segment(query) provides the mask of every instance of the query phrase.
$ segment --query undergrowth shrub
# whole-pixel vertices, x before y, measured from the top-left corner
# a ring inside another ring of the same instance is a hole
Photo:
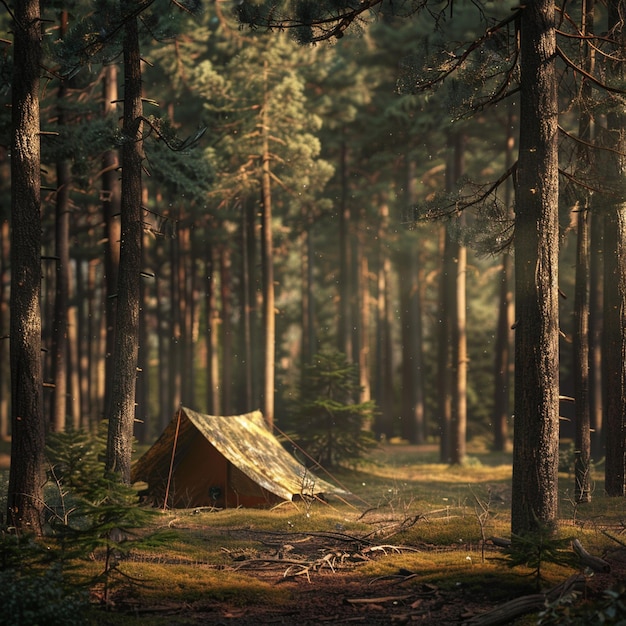
[[[141,543],[141,531],[154,513],[138,506],[138,498],[134,489],[120,482],[117,476],[106,474],[103,461],[104,439],[81,431],[51,434],[47,451],[49,479],[45,489],[46,526],[44,539],[17,532],[13,529],[0,529],[0,624],[36,626],[86,624],[85,611],[89,606],[90,591],[97,587],[103,602],[108,602],[110,592],[115,586],[134,584],[138,582],[120,570],[120,560]],[[80,563],[87,560],[103,563],[96,575],[88,575]]]
[[[94,437],[84,431],[68,431],[52,434],[48,444],[49,474],[56,495],[47,508],[49,512],[48,522],[52,536],[56,538],[64,561],[97,557],[103,562],[102,570],[87,583],[90,587],[99,582],[103,587],[103,599],[105,603],[113,586],[137,582],[119,570],[120,559],[128,555],[132,549],[140,546],[142,538],[138,530],[146,526],[156,512],[139,506],[137,493],[133,488],[122,483],[117,476],[106,474],[103,460],[105,444],[103,436]]]
[[[626,587],[622,587],[605,590],[600,598],[592,602],[582,600],[580,592],[574,591],[547,605],[545,609],[538,615],[537,626],[576,626],[580,624],[599,624],[607,626],[624,626],[626,622]]]
[[[23,626],[57,626],[61,623],[65,626],[80,626],[88,622],[86,616],[89,605],[89,595],[86,589],[72,589],[68,587],[60,565],[52,565],[41,573],[10,569],[0,570],[0,625]]]
[[[513,535],[511,544],[506,550],[506,556],[509,567],[514,567],[523,565],[532,569],[531,575],[535,578],[536,589],[540,589],[541,584],[544,580],[544,570],[547,563],[567,567],[575,567],[577,563],[577,557],[570,549],[571,537],[555,537],[552,529],[548,526],[539,525],[536,531],[527,533],[523,535]]]

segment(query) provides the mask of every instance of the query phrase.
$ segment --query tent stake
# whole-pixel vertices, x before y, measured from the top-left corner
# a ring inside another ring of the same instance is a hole
[[[177,423],[173,445],[172,453],[168,475],[165,495],[163,508],[163,512],[166,511],[169,494],[171,480],[176,450],[181,418],[182,410],[182,406],[180,406],[178,412]]]

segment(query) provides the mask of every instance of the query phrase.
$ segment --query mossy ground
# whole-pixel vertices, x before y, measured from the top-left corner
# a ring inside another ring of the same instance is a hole
[[[267,623],[298,624],[359,619],[372,624],[420,618],[420,623],[461,623],[466,617],[536,589],[530,568],[510,567],[502,551],[484,540],[493,536],[509,537],[511,458],[509,454],[490,452],[478,443],[470,447],[467,465],[454,467],[439,463],[435,446],[387,445],[378,449],[359,467],[339,470],[332,477],[353,494],[345,499],[333,498],[327,503],[287,503],[270,510],[231,509],[225,510],[194,509],[159,512],[140,533],[145,539],[135,548],[131,541],[119,557],[105,604],[94,604],[87,623],[108,625],[222,623],[241,624]],[[591,553],[602,556],[618,549],[626,511],[625,500],[602,497],[602,467],[595,467],[593,501],[580,506],[573,501],[573,477],[566,472],[560,476],[561,516],[559,532],[562,537],[577,538]],[[84,580],[104,570],[104,554],[97,550],[76,563]],[[566,579],[577,570],[548,563],[542,570],[542,586],[551,587]],[[102,585],[92,588],[93,601],[103,601]]]

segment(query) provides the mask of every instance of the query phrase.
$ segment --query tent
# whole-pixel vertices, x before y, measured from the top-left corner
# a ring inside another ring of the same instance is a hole
[[[308,496],[345,492],[315,476],[284,449],[268,428],[260,411],[233,416],[217,416],[201,414],[188,408],[181,408],[154,444],[137,462],[132,469],[131,482],[144,482],[148,484],[145,494],[155,505],[163,506],[166,499],[170,508],[189,508],[202,506],[229,507],[263,507]]]

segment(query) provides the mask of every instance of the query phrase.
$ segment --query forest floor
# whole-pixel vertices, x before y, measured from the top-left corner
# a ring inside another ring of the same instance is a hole
[[[578,593],[575,605],[598,603],[607,589],[624,589],[626,578],[626,500],[603,497],[603,468],[595,467],[592,502],[580,506],[572,500],[573,477],[566,467],[559,478],[561,554],[572,556],[571,543],[577,539],[589,553],[605,560],[597,571],[575,560],[567,566],[544,559],[540,579],[531,566],[513,566],[497,539],[510,537],[510,504],[511,454],[494,453],[477,443],[470,447],[466,466],[454,468],[438,462],[437,446],[384,445],[374,452],[368,462],[330,477],[352,494],[344,499],[330,498],[328,503],[287,503],[270,510],[232,509],[225,510],[197,509],[157,511],[149,525],[122,545],[104,586],[91,587],[92,609],[87,623],[99,626],[181,626],[195,624],[245,626],[272,624],[306,626],[316,624],[411,624],[434,625],[537,624],[537,614],[559,594],[545,595],[569,582]],[[103,550],[95,550],[77,565],[86,578],[102,573],[106,562]],[[525,606],[518,620],[508,608],[510,601]],[[500,611],[500,620],[484,621],[493,610]]]
[[[288,575],[288,561],[282,565],[276,564],[275,550],[255,555],[256,564],[246,567],[244,576],[256,579],[266,585],[279,587],[283,593],[277,601],[246,602],[243,606],[240,599],[224,600],[212,598],[178,601],[167,597],[166,587],[159,602],[145,602],[139,597],[118,597],[119,604],[114,610],[138,619],[137,623],[166,624],[202,624],[248,626],[263,624],[275,624],[304,626],[322,624],[413,624],[446,626],[456,624],[535,624],[540,602],[531,616],[525,615],[516,622],[509,612],[498,622],[481,622],[481,618],[504,605],[507,598],[534,597],[535,591],[523,580],[503,584],[495,572],[457,581],[441,572],[439,582],[424,582],[417,566],[409,570],[404,567],[396,567],[386,575],[374,576],[355,564],[331,567],[330,563],[322,569],[311,571],[306,575]],[[607,560],[611,567],[611,572],[598,574],[581,585],[587,602],[600,599],[605,589],[615,589],[626,580],[626,549],[614,550]],[[319,561],[318,557],[306,552],[325,553],[329,546],[328,541],[321,543],[314,541],[293,557],[302,563]],[[454,546],[458,558],[467,559],[467,550],[460,551]],[[428,547],[422,546],[422,558],[427,558]],[[346,546],[337,546],[337,553],[344,551]],[[104,620],[103,624],[119,622]],[[250,541],[259,541],[258,536]],[[431,550],[442,550],[433,546]]]
[[[583,563],[565,567],[545,560],[540,581],[531,567],[511,566],[503,550],[489,539],[510,535],[510,455],[498,455],[477,449],[465,467],[452,468],[436,462],[437,448],[389,445],[380,449],[366,466],[340,472],[339,482],[357,496],[349,502],[330,501],[328,505],[308,506],[288,504],[270,511],[232,510],[225,511],[190,510],[165,512],[159,524],[172,535],[164,543],[131,555],[119,564],[127,576],[148,582],[146,587],[123,585],[109,597],[111,611],[99,613],[98,624],[206,624],[244,626],[271,624],[302,626],[317,624],[418,624],[429,625],[534,624],[546,601],[543,594],[570,582],[577,591],[577,602],[599,602],[606,589],[623,589],[626,578],[626,506],[623,500],[594,495],[602,492],[602,478],[598,476],[592,503],[577,506],[570,497],[572,477],[567,472],[560,476],[561,506],[560,535],[566,552],[571,552],[571,541],[578,539],[590,553],[604,559],[607,571],[593,571]],[[483,622],[488,612],[529,600],[535,608],[516,620],[506,609],[500,621]]]

